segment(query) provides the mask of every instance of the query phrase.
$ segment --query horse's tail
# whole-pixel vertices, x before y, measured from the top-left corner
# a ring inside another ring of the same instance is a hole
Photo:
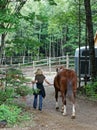
[[[73,85],[72,80],[68,80],[67,85],[67,95],[73,102],[74,100],[74,96],[73,89]]]
[[[72,83],[71,79],[70,81],[69,79],[67,82],[67,95],[70,96],[73,94]]]

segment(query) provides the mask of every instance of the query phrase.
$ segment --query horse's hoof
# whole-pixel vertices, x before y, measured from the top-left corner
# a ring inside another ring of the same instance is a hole
[[[59,107],[56,107],[56,110],[59,110]]]
[[[75,115],[73,115],[72,114],[71,119],[75,119]]]
[[[67,113],[63,113],[63,116],[67,116]]]
[[[60,110],[61,113],[63,113],[63,110]]]

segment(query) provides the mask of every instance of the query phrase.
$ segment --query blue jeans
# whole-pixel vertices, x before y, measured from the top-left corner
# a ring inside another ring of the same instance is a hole
[[[41,110],[42,110],[42,105],[43,99],[42,95],[34,95],[33,108],[37,109],[35,108],[37,108],[37,103],[39,97],[39,104],[38,109]]]

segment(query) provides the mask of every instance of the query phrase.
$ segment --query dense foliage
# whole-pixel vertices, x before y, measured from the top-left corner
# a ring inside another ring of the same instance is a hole
[[[79,31],[78,21],[79,19],[79,1],[77,2],[74,0],[73,1],[69,0],[70,1],[64,0],[54,0],[56,1],[52,0],[45,1],[39,0],[40,1],[34,0],[36,1],[30,0],[29,1],[25,0],[25,2],[24,3],[20,1],[12,2],[8,2],[5,0],[5,7],[4,9],[3,6],[3,2],[2,4],[1,13],[0,22],[2,22],[2,29],[0,33],[2,34],[4,33],[5,35],[4,28],[5,28],[7,36],[6,37],[5,42],[6,46],[4,55],[8,56],[21,55],[32,56],[34,60],[34,58],[38,58],[52,56],[59,56],[66,55],[67,52],[74,55],[75,48],[77,48],[79,44],[79,35],[78,37]],[[81,10],[80,12],[81,32],[81,45],[85,45],[85,15],[84,4],[83,0],[80,0],[80,6]],[[94,32],[94,34],[96,30],[95,26],[96,26],[95,20],[96,18],[95,13],[96,2],[95,4],[92,0],[91,5],[93,13],[93,18]],[[6,14],[2,12],[4,10],[6,9]],[[3,27],[5,25],[7,26]]]
[[[2,104],[0,107],[0,121],[4,120],[7,121],[7,125],[9,126],[13,126],[15,124],[20,122],[21,121],[30,119],[28,115],[25,113],[25,115],[23,115],[22,110],[22,109],[17,106],[13,105],[6,105]]]
[[[85,92],[85,94],[88,98],[93,100],[97,100],[97,81],[87,84],[84,88]]]
[[[27,86],[26,82],[32,81],[30,79],[26,79],[23,75],[20,69],[14,68],[10,68],[6,70],[6,73],[0,73],[4,75],[3,76],[1,80],[0,78],[0,82],[2,82],[0,89],[0,121],[5,120],[7,121],[7,125],[12,125],[12,126],[17,123],[21,121],[23,121],[30,118],[25,112],[25,116],[22,109],[25,109],[21,107],[19,107],[23,104],[19,105],[20,104],[16,101],[22,96],[26,96],[30,94],[33,94],[33,89],[28,86]],[[6,84],[3,84],[4,83]]]

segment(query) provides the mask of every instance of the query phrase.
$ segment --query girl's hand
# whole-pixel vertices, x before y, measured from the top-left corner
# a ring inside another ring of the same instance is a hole
[[[37,83],[37,79],[36,81],[32,81],[32,84]]]
[[[32,84],[36,83],[34,82],[36,81],[32,81]]]

